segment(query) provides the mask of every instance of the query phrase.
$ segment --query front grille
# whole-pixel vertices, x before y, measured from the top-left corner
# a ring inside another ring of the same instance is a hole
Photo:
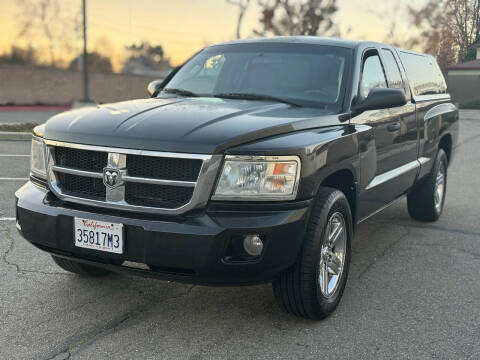
[[[162,158],[150,156],[132,155],[127,155],[126,164],[129,176],[144,177],[171,180],[192,181],[196,181],[202,164],[202,160],[195,159],[173,158]]]
[[[98,202],[104,203],[106,207],[121,209],[145,211],[151,212],[155,209],[163,210],[167,214],[169,210],[181,212],[196,205],[192,203],[199,179],[199,174],[206,159],[210,160],[212,156],[205,155],[167,154],[142,151],[111,149],[116,152],[109,152],[109,148],[51,142],[47,141],[49,162],[49,184],[54,193],[63,200],[103,206]],[[104,186],[103,175],[103,169],[109,167],[119,171],[117,186],[112,188]],[[209,191],[198,191],[202,193],[196,195],[197,201],[204,201],[209,195]],[[210,187],[214,180],[207,177]]]
[[[170,186],[135,183],[131,182],[126,184],[125,193],[125,200],[130,204],[140,206],[167,208],[177,208],[185,204],[191,199],[193,192],[193,188],[189,187]]]
[[[107,162],[108,153],[104,152],[87,150],[76,149],[65,147],[55,147],[55,164],[60,166],[82,170],[89,171],[103,171],[103,168],[106,166]]]
[[[106,188],[101,179],[88,177],[69,174],[59,172],[57,175],[57,181],[60,188],[64,194],[71,196],[101,201],[105,201],[106,197]]]

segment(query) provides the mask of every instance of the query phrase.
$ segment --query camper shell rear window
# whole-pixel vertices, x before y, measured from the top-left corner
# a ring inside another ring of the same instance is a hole
[[[444,94],[447,92],[447,86],[442,73],[436,61],[432,56],[401,51],[400,55],[406,71],[409,82],[411,84],[413,92],[415,96],[427,95]]]

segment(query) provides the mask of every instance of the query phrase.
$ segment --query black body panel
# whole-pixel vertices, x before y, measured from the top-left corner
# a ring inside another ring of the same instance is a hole
[[[330,115],[325,111],[317,108],[297,108],[273,102],[208,98],[160,98],[156,99],[138,100],[70,111],[54,116],[45,125],[45,139],[84,144],[156,151],[207,154],[221,153],[227,148],[266,137],[298,130],[340,124],[338,116]]]
[[[139,219],[125,214],[106,215],[70,208],[65,204],[48,200],[47,192],[28,182],[16,192],[17,210],[17,226],[22,236],[36,246],[51,253],[79,260],[90,261],[115,271],[131,271],[154,277],[192,283],[225,285],[232,284],[249,284],[270,281],[281,271],[291,266],[295,262],[301,246],[311,202],[304,202],[289,209],[278,210],[274,209],[254,211],[250,209],[222,211],[207,211],[188,217]],[[125,234],[125,253],[120,255],[75,247],[73,219],[77,217],[124,224]],[[247,234],[261,234],[266,240],[265,249],[260,259],[254,262],[231,262],[225,261],[227,247],[232,238]],[[123,261],[129,261],[148,264],[152,271],[142,271],[122,266]]]
[[[81,206],[59,200],[47,189],[31,181],[16,192],[18,229],[26,239],[45,251],[118,271],[133,271],[140,274],[187,282],[211,284],[244,284],[268,281],[297,262],[312,205],[321,186],[335,187],[346,194],[356,223],[362,221],[407,193],[430,171],[439,147],[445,149],[451,163],[458,136],[458,111],[447,92],[417,96],[410,85],[408,76],[396,49],[384,44],[303,37],[290,37],[239,42],[293,42],[330,45],[351,49],[352,59],[341,114],[318,107],[299,107],[277,102],[195,97],[168,96],[103,105],[96,108],[74,110],[54,116],[47,122],[42,135],[46,139],[69,143],[149,151],[210,155],[222,155],[295,156],[302,162],[297,195],[294,201],[244,202],[206,200],[201,207],[173,216],[163,214],[119,211],[98,207]],[[359,85],[363,75],[364,54],[388,49],[397,61],[407,101],[404,106],[356,113],[352,110],[359,98]],[[126,230],[126,251],[122,256],[73,247],[73,217],[123,223]],[[167,165],[168,170],[161,170],[162,166],[145,158],[137,159],[130,157],[127,164],[138,176],[193,181],[198,174],[198,166],[194,163]],[[249,234],[260,234],[266,239],[264,253],[256,262],[230,263],[226,260],[226,251],[233,238]],[[64,155],[67,162],[73,160],[78,166],[102,171],[102,166],[89,161],[86,166],[79,153]],[[134,270],[121,265],[124,260],[148,264],[152,271]],[[209,196],[216,190],[214,184],[204,192]],[[148,187],[137,184],[136,195]],[[190,173],[179,168],[192,168]],[[101,176],[94,180],[101,182]]]

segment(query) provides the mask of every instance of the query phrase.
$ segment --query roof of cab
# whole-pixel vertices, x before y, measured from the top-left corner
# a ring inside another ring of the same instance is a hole
[[[210,46],[225,45],[233,44],[252,43],[297,43],[310,44],[323,45],[338,46],[348,48],[354,48],[361,44],[379,44],[379,43],[355,40],[347,40],[338,38],[334,38],[311,36],[280,36],[276,37],[267,37],[236,40],[215,44]]]

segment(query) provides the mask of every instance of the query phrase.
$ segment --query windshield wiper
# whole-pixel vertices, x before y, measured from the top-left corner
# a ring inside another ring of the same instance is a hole
[[[215,94],[212,96],[219,98],[239,99],[252,100],[269,100],[287,104],[297,107],[301,107],[303,106],[295,102],[285,99],[279,97],[261,94],[249,93],[218,93],[220,94]]]
[[[189,90],[172,88],[166,88],[162,90],[164,91],[162,92],[170,93],[182,96],[189,97],[199,97],[200,95],[190,91]]]

